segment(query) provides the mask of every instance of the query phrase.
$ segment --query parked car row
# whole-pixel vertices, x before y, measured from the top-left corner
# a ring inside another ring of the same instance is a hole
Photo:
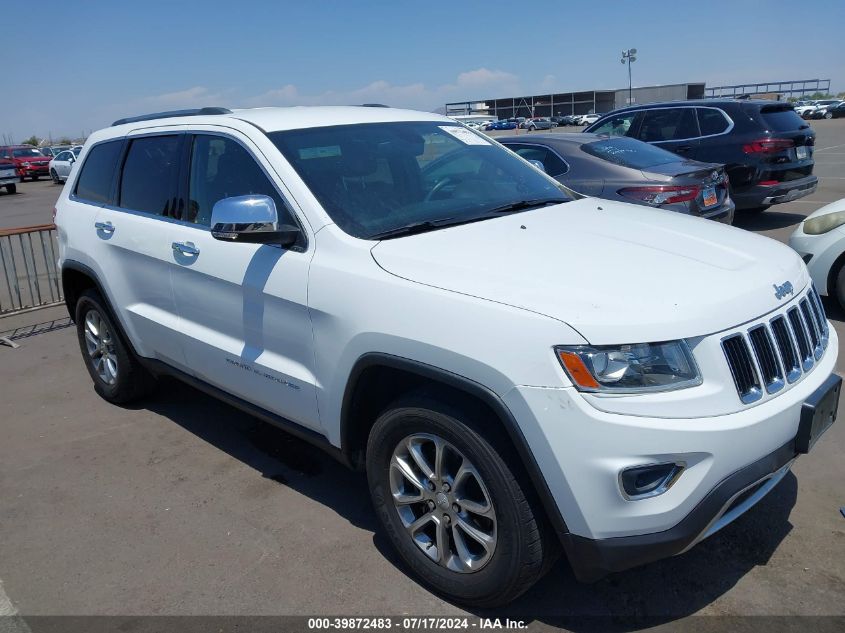
[[[800,101],[794,105],[795,111],[804,119],[833,119],[844,115],[845,113],[841,108],[835,113],[836,108],[844,103],[842,99],[822,99],[818,101]]]
[[[724,165],[729,181],[729,191],[737,210],[762,211],[774,204],[787,202],[812,194],[816,189],[819,179],[813,174],[815,133],[789,103],[763,100],[710,99],[706,100],[650,104],[627,107],[608,114],[584,130],[589,133],[612,136],[625,136],[655,145],[691,160]]]
[[[16,187],[10,186],[8,173],[10,166],[14,171],[15,182],[23,182],[28,178],[36,181],[42,176],[50,176],[54,182],[65,181],[69,173],[70,167],[79,155],[83,145],[42,147],[38,148],[28,144],[0,146],[0,173],[5,174],[0,177],[0,187],[5,187],[9,193],[15,193]]]

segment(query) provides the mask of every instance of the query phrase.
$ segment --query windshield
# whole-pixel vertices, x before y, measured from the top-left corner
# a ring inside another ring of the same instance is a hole
[[[641,170],[660,165],[681,161],[682,159],[677,155],[647,143],[626,137],[615,137],[581,145],[581,149],[587,153],[617,165]]]
[[[77,147],[72,150],[72,154],[73,153],[75,157],[78,157],[80,153],[82,148],[81,147]]]
[[[12,150],[12,156],[16,158],[39,157],[45,157],[41,152],[34,148],[19,148]]]
[[[495,217],[496,213],[534,208],[528,202],[569,201],[568,197],[557,183],[486,137],[459,125],[432,121],[361,124],[303,129],[269,133],[269,137],[291,164],[336,224],[348,234],[369,240],[380,234],[423,223],[437,223],[438,227]]]

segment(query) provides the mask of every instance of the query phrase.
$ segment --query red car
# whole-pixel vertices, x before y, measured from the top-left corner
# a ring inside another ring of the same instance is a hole
[[[21,182],[27,177],[37,180],[41,176],[49,176],[49,163],[51,158],[42,154],[38,149],[29,145],[11,145],[9,146],[0,146],[0,158],[11,159],[15,164],[16,172]]]

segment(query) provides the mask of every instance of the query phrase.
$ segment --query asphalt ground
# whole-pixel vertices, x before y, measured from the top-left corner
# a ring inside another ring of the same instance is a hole
[[[18,624],[38,629],[38,615],[458,615],[466,613],[422,588],[392,552],[373,515],[364,476],[350,473],[314,448],[181,384],[165,381],[155,396],[132,407],[114,407],[96,397],[81,359],[73,327],[19,339],[19,349],[0,347],[0,614],[22,614]],[[782,628],[834,630],[843,620],[730,620],[689,616],[845,616],[845,520],[838,509],[845,505],[845,420],[840,420],[757,507],[684,555],[611,576],[593,585],[578,584],[564,560],[516,603],[497,611],[472,614],[523,619],[533,627],[562,625],[574,631],[643,628],[642,616],[670,630],[701,630],[710,622],[720,629]],[[845,120],[812,122],[817,132],[816,169],[821,184],[814,195],[753,216],[738,215],[736,225],[784,241],[802,218],[823,204],[845,197]],[[19,185],[17,196],[0,195],[1,226],[48,223],[60,187],[47,181]],[[829,301],[825,306],[841,340],[845,340],[845,313]],[[61,310],[53,309],[16,317],[16,324],[61,318]],[[16,623],[0,616],[0,628]],[[0,318],[0,332],[13,322]],[[845,362],[840,348],[839,373]]]

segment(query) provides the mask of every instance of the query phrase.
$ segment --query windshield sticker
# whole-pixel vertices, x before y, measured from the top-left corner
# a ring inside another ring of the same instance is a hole
[[[460,126],[439,126],[439,128],[465,144],[470,145],[490,145],[489,141],[488,141],[479,135],[464,127]]]
[[[341,149],[339,145],[331,145],[333,146],[312,147],[299,149],[299,158],[303,160],[336,157],[341,156]]]

